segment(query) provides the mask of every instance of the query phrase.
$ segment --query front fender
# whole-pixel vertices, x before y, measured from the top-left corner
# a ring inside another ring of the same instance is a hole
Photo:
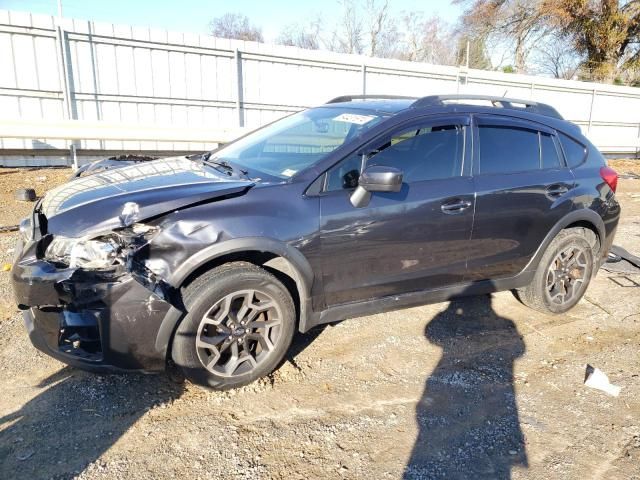
[[[299,287],[310,294],[313,278],[313,271],[308,261],[298,249],[281,241],[264,237],[247,237],[228,240],[211,245],[199,251],[187,259],[166,278],[167,282],[176,287],[180,286],[188,277],[192,273],[203,265],[224,255],[246,251],[255,251],[273,253],[287,260],[298,278],[294,278]]]
[[[228,240],[217,244],[211,245],[197,252],[183,262],[164,280],[175,288],[179,288],[191,274],[204,265],[220,257],[234,253],[256,251],[274,254],[282,258],[287,262],[289,269],[297,287],[300,304],[300,311],[299,330],[304,333],[313,324],[310,320],[310,316],[314,315],[311,306],[311,292],[314,276],[313,271],[308,261],[298,249],[281,241],[269,238],[259,237],[247,237]],[[169,344],[175,330],[185,313],[180,309],[172,307],[170,311],[166,314],[159,328],[156,340],[156,350],[166,356]]]

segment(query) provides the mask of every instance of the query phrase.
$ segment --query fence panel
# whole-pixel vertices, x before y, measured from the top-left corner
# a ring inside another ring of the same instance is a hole
[[[322,103],[332,97],[350,93],[394,93],[419,96],[440,93],[479,93],[538,100],[552,104],[569,120],[576,122],[599,147],[606,151],[634,154],[640,149],[640,89],[512,74],[380,59],[231,40],[147,28],[71,19],[58,20],[52,17],[0,9],[0,117],[7,119],[77,120],[133,123],[143,125],[173,125],[177,127],[254,128],[304,108]],[[98,150],[201,150],[209,145],[193,142],[95,140],[75,140],[76,148]],[[10,139],[0,133],[0,165],[4,164],[2,150],[67,149],[70,142],[58,139]]]

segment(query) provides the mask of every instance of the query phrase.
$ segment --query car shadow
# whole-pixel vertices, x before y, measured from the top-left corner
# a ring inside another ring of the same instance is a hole
[[[514,361],[525,352],[524,342],[513,321],[499,315],[493,310],[491,295],[452,300],[447,309],[435,316],[424,329],[427,340],[443,349],[441,359],[426,382],[424,392],[416,408],[416,416],[419,432],[404,474],[404,479],[427,478],[465,479],[472,478],[510,479],[514,466],[526,468],[528,464],[523,433],[520,428],[513,379]]]
[[[315,326],[305,333],[296,332],[291,344],[282,362],[288,361],[292,363],[296,368],[300,368],[295,359],[318,338],[331,324],[323,324],[321,325]]]
[[[47,478],[69,478],[79,474],[113,445],[149,410],[161,405],[170,403],[182,394],[184,386],[170,381],[166,375],[148,375],[136,374],[99,376],[64,367],[36,386],[45,389],[17,411],[0,418],[0,478],[22,479]]]

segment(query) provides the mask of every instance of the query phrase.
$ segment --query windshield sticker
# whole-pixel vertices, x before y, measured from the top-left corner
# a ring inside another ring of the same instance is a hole
[[[354,114],[344,113],[332,119],[335,120],[333,121],[350,123],[359,125],[363,125],[369,122],[377,117],[368,115],[362,115]]]
[[[281,174],[287,177],[289,177],[293,176],[296,172],[296,170],[288,169],[286,169],[282,171]]]

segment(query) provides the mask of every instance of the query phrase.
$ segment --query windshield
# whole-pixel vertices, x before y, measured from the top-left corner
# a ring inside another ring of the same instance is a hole
[[[235,142],[212,153],[208,160],[215,162],[227,162],[242,169],[285,179],[322,159],[332,151],[360,133],[378,123],[385,117],[380,114],[353,108],[326,108],[320,107],[295,114],[273,123]]]

